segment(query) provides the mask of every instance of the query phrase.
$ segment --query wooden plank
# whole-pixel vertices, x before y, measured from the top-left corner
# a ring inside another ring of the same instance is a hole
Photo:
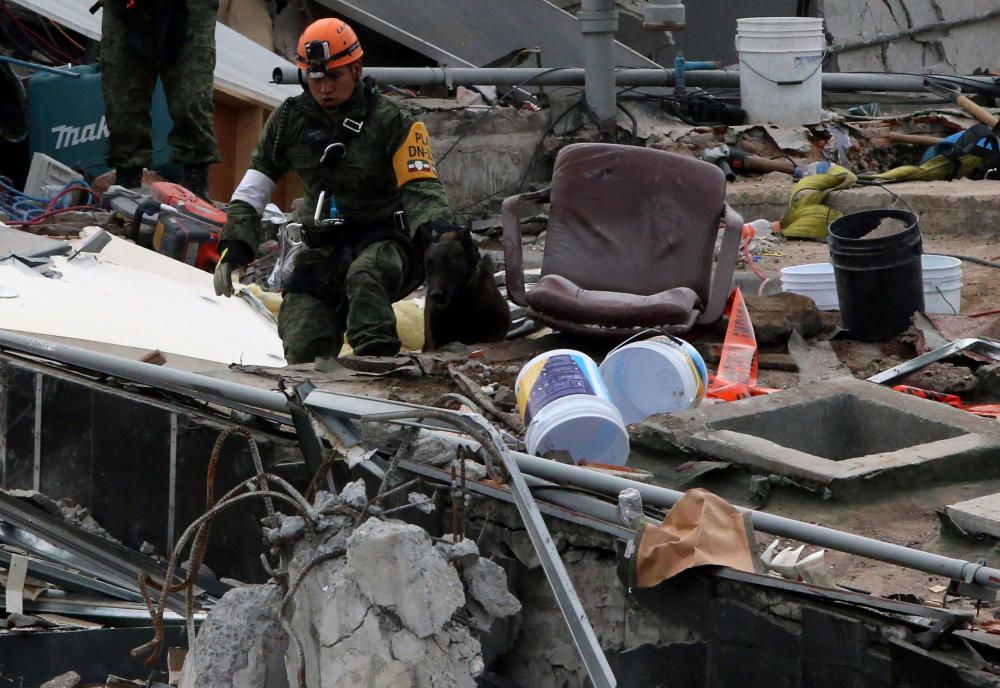
[[[229,200],[249,166],[253,152],[270,112],[264,108],[244,102],[216,90],[215,101],[215,129],[223,161],[210,167],[209,174],[210,193],[215,200],[225,202]],[[296,174],[290,173],[278,182],[272,200],[284,211],[289,211],[293,201],[303,195],[301,182]]]

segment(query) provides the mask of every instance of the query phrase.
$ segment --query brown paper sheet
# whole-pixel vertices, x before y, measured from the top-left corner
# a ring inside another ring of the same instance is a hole
[[[752,554],[742,513],[722,498],[700,487],[685,493],[670,511],[660,526],[646,528],[643,532],[637,552],[637,586],[641,588],[652,587],[690,568],[707,565],[721,565],[748,572],[754,571]]]

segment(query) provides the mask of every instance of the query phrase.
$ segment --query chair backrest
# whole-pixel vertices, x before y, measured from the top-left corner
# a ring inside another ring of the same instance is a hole
[[[560,274],[583,288],[647,295],[682,286],[692,288],[706,303],[709,296],[713,254],[724,204],[726,184],[723,173],[715,165],[664,151],[616,144],[580,143],[563,147],[556,157],[551,185],[551,201],[541,274]]]

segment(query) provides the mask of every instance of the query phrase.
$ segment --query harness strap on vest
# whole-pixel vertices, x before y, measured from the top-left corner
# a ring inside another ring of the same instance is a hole
[[[321,177],[322,186],[328,196],[332,196],[336,173],[340,163],[346,155],[347,147],[363,130],[366,118],[374,109],[378,93],[375,87],[374,79],[367,76],[364,80],[364,96],[365,114],[362,118],[357,120],[346,116],[335,133],[331,142],[325,149],[320,161],[322,166]]]

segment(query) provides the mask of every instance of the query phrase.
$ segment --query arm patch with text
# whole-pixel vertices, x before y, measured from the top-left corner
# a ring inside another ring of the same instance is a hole
[[[437,179],[431,149],[429,135],[425,125],[421,122],[414,122],[411,126],[404,142],[397,150],[393,157],[393,166],[398,188],[412,181],[424,179]]]

